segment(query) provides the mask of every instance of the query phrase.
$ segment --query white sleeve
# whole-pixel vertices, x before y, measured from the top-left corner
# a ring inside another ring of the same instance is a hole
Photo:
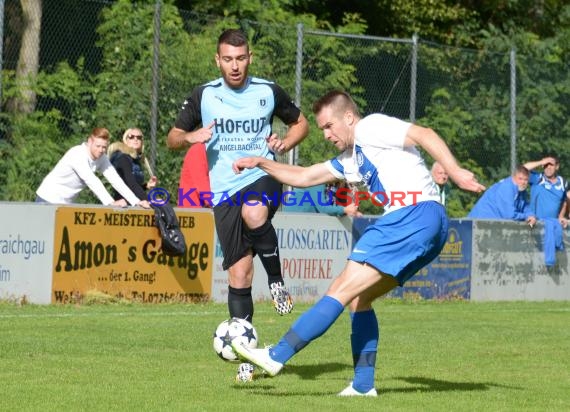
[[[131,190],[124,182],[110,162],[107,156],[103,155],[99,160],[100,161],[99,168],[105,177],[109,182],[115,190],[121,194],[123,198],[127,200],[130,205],[137,205],[141,201]]]
[[[356,144],[363,146],[368,146],[389,149],[398,149],[403,150],[406,136],[411,123],[396,118],[381,114],[375,113],[360,120],[355,127],[355,136]]]
[[[112,204],[114,200],[111,195],[110,195],[101,181],[90,168],[89,165],[88,159],[82,156],[78,156],[72,159],[72,167],[77,174],[104,205]]]

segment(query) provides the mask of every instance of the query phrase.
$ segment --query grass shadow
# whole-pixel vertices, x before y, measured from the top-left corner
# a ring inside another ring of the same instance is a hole
[[[335,362],[330,362],[330,363],[314,365],[287,365],[280,374],[296,374],[300,379],[307,380],[313,380],[317,378],[321,375],[344,370],[350,371],[354,370],[352,366],[345,363]]]
[[[504,385],[487,382],[462,382],[420,377],[408,376],[410,377],[394,377],[391,379],[405,382],[412,386],[406,387],[384,387],[378,388],[380,393],[419,393],[453,392],[462,391],[466,392],[479,391],[487,391],[493,388],[504,388],[516,390],[523,390],[523,388],[514,386]],[[260,375],[255,378],[258,383],[254,386],[249,386],[236,383],[235,387],[241,389],[246,390],[254,394],[277,396],[330,396],[331,392],[299,391],[291,392],[280,385],[274,385],[270,383],[272,378],[266,375]],[[349,370],[353,368],[347,364],[339,363],[329,363],[324,365],[296,366],[287,366],[282,372],[282,374],[295,374],[304,380],[314,380],[319,376],[327,373],[346,369]],[[265,381],[263,384],[259,381]]]
[[[467,391],[485,391],[495,387],[507,388],[521,390],[522,388],[486,382],[458,382],[435,379],[423,377],[395,377],[392,379],[400,380],[412,385],[411,387],[392,387],[394,388],[385,387],[381,389],[382,394],[389,392],[396,393],[423,392]]]

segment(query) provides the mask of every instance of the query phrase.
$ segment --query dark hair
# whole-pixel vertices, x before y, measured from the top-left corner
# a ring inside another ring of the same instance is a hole
[[[246,36],[244,32],[238,29],[227,29],[219,36],[218,41],[218,51],[221,44],[228,44],[235,47],[248,46],[248,41]]]
[[[355,115],[360,116],[358,108],[356,104],[352,98],[349,94],[341,90],[332,90],[314,102],[312,109],[314,114],[318,114],[326,107],[332,106],[335,113],[343,113],[348,110],[352,111]]]

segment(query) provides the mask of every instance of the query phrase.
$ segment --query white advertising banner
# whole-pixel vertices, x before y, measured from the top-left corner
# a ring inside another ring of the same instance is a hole
[[[346,264],[346,259],[350,252],[352,241],[352,220],[347,217],[334,217],[322,214],[288,213],[278,212],[272,221],[277,233],[283,276],[287,287],[293,297],[294,302],[314,302],[323,296],[333,279],[339,274]],[[222,253],[216,236],[216,248],[212,288],[212,300],[219,302],[227,302],[228,278],[227,272],[222,269]],[[252,293],[255,301],[270,299],[266,273],[260,260],[257,256],[254,260],[254,277]]]
[[[19,203],[0,202],[0,299],[24,299],[28,302],[38,304],[50,303],[51,299],[53,249],[55,217],[56,206]]]

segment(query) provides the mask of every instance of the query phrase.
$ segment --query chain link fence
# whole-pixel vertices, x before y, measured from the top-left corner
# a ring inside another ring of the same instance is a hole
[[[23,112],[54,124],[47,132],[57,136],[53,139],[60,152],[85,138],[94,126],[105,126],[117,140],[127,127],[139,126],[150,139],[147,153],[161,180],[168,187],[176,187],[183,155],[167,151],[164,138],[174,122],[180,104],[195,86],[220,76],[213,60],[217,35],[229,24],[241,27],[250,35],[254,58],[249,74],[274,80],[289,92],[311,122],[310,145],[303,143],[296,150],[280,160],[302,164],[325,160],[335,154],[316,127],[310,111],[312,102],[331,88],[343,88],[354,96],[364,114],[378,111],[434,128],[448,143],[460,161],[477,172],[482,181],[488,184],[508,175],[519,159],[523,162],[545,150],[543,136],[531,135],[532,130],[549,130],[562,136],[568,126],[561,116],[551,116],[551,123],[531,126],[517,118],[518,87],[528,87],[523,116],[531,116],[533,87],[547,77],[565,77],[568,73],[550,73],[548,65],[541,65],[540,80],[525,69],[530,65],[513,52],[501,53],[447,47],[417,39],[395,39],[335,33],[311,29],[300,23],[280,26],[200,15],[157,2],[137,3],[93,0],[0,0],[3,9],[0,88],[2,103],[0,153],[6,146],[15,133],[28,138],[38,133],[38,126],[19,121],[9,113]],[[473,203],[473,198],[459,196],[455,207],[458,216]],[[38,181],[54,165],[36,164]],[[8,180],[11,168],[4,164],[0,171]],[[554,144],[553,151],[563,151],[561,142]],[[521,142],[517,139],[520,128],[525,132]],[[33,90],[32,97],[23,95],[24,90]],[[38,23],[36,37],[30,26]],[[525,72],[524,78],[517,80],[516,73]],[[33,105],[28,112],[22,103]],[[517,148],[522,142],[524,150]]]

